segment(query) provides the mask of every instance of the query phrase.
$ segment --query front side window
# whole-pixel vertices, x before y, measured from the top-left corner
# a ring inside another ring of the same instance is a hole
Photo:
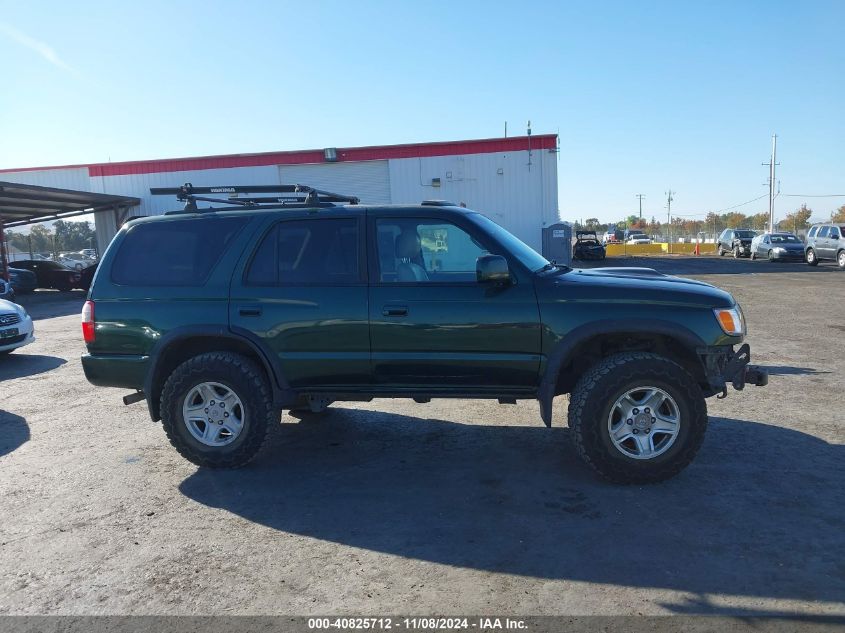
[[[353,218],[335,219],[294,220],[281,222],[273,227],[264,238],[255,253],[245,279],[248,285],[260,286],[294,284],[317,284],[340,285],[359,282],[358,221]]]
[[[219,218],[197,218],[151,222],[140,224],[130,229],[122,242],[113,262],[111,274],[113,282],[121,285],[134,286],[160,285],[165,286],[200,286],[205,284],[211,272],[231,241],[246,222],[248,218],[234,217]]]
[[[478,257],[489,251],[464,230],[451,223],[435,220],[398,218],[394,219],[379,219],[376,223],[376,234],[380,282],[397,283],[453,282],[464,283],[476,281],[476,262]]]

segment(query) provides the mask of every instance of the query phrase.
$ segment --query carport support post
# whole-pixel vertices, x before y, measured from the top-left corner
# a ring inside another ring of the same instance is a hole
[[[2,259],[2,277],[7,281],[9,280],[8,267],[8,262],[4,224],[0,222],[0,259]]]

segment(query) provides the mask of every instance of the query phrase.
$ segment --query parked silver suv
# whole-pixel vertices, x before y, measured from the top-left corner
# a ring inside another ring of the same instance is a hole
[[[808,232],[805,250],[807,263],[812,266],[817,265],[819,261],[826,260],[836,261],[840,269],[845,270],[845,225],[826,223],[813,226]]]

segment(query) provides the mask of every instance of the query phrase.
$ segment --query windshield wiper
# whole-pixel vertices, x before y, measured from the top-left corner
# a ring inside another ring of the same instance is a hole
[[[558,264],[554,261],[551,261],[539,269],[534,272],[537,273],[542,273],[556,268],[562,270],[569,270],[569,267],[564,265]]]

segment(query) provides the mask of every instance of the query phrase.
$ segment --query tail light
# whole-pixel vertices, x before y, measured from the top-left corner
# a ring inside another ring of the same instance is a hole
[[[81,313],[82,331],[84,340],[86,344],[92,344],[95,340],[95,311],[94,302],[89,300],[85,302]]]

